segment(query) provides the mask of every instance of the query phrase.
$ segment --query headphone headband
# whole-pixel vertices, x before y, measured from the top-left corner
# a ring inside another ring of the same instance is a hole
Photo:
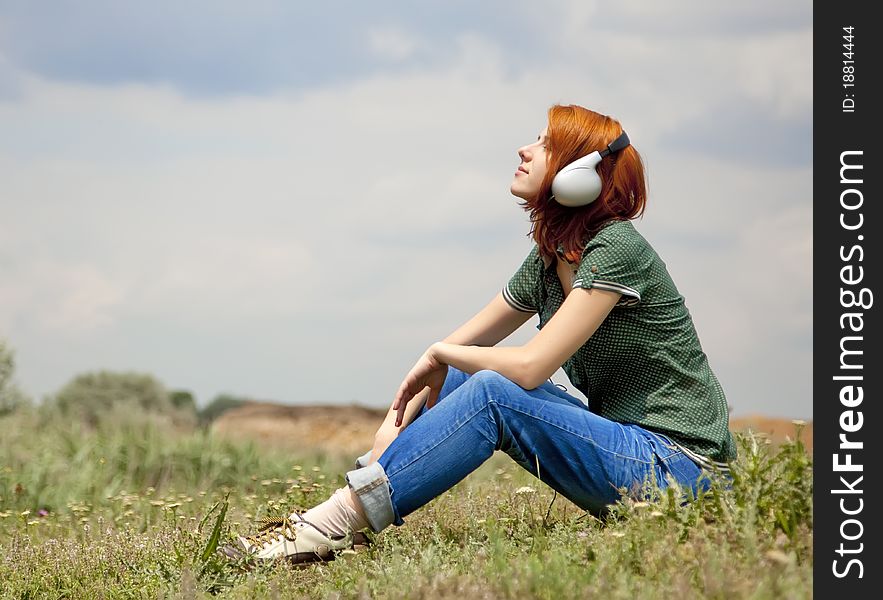
[[[599,153],[602,158],[608,155],[619,151],[627,147],[630,143],[629,137],[625,131],[624,131],[603,150],[599,152]]]

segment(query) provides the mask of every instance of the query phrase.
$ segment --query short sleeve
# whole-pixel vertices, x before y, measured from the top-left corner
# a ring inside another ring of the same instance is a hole
[[[503,289],[502,294],[507,303],[515,309],[524,312],[536,313],[539,309],[537,288],[543,269],[543,262],[539,255],[538,246],[535,245],[522,264]]]
[[[653,262],[653,253],[640,236],[606,235],[608,231],[603,231],[585,246],[573,283],[573,288],[595,288],[621,293],[622,297],[616,306],[637,306],[642,300],[642,296],[647,288],[650,279]]]

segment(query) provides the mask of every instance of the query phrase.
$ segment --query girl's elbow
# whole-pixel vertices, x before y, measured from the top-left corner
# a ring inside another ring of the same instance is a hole
[[[550,377],[545,374],[545,369],[534,361],[528,359],[522,362],[519,377],[520,381],[515,382],[528,391],[540,386]]]

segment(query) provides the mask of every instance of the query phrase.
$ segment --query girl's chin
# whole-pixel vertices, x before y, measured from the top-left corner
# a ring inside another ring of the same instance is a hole
[[[518,187],[518,186],[514,185],[510,187],[510,193],[514,196],[520,198],[524,200],[529,200],[529,195],[525,193],[526,192]]]

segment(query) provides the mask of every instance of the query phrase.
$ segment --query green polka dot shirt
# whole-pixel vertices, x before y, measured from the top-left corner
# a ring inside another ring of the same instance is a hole
[[[703,352],[689,312],[662,260],[630,221],[611,221],[588,241],[579,261],[572,264],[572,288],[595,288],[622,293],[621,299],[593,335],[562,367],[573,385],[588,398],[590,410],[603,417],[621,423],[635,424],[668,437],[697,462],[707,467],[714,463],[721,468],[736,455],[735,444],[728,427],[728,410],[725,395]],[[564,295],[554,260],[544,260],[536,245],[503,290],[503,296],[514,309],[539,314],[539,330],[547,323],[564,301]]]

